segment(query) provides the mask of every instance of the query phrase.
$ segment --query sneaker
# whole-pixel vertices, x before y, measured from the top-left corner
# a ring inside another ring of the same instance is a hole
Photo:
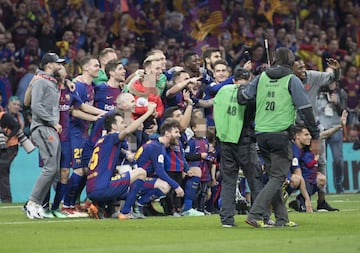
[[[135,205],[133,209],[133,218],[136,219],[144,219],[145,217],[143,209],[143,205],[139,204],[136,200]]]
[[[98,207],[94,204],[91,204],[89,208],[87,209],[88,211],[88,216],[95,219],[100,219],[99,216],[99,211]]]
[[[296,223],[292,221],[290,221],[284,225],[286,226],[284,227],[297,227],[300,226]]]
[[[298,209],[299,211],[300,205],[300,201],[296,200],[298,199],[293,199],[295,200],[290,201],[288,205],[289,207],[290,208],[291,208],[297,211]]]
[[[190,209],[182,212],[183,217],[184,216],[204,216],[206,215],[202,212],[198,211],[195,209],[192,208]]]
[[[284,227],[298,227],[298,224],[292,221],[288,221],[288,222],[284,224],[276,225],[275,226],[279,228]]]
[[[27,212],[27,208],[26,207],[28,203],[28,201],[26,201],[22,207],[22,210],[25,214]]]
[[[74,208],[76,212],[87,212],[87,208],[86,210],[83,206],[82,207],[80,203],[75,203]]]
[[[79,218],[88,218],[89,216],[90,215],[86,212],[79,212],[75,210],[72,212],[74,213],[74,217]]]
[[[88,199],[87,198],[83,205],[83,209],[85,209],[87,211],[90,206],[91,206],[92,203],[93,202]]]
[[[58,210],[52,210],[53,215],[57,218],[68,218],[68,216],[64,213],[57,209]]]
[[[26,214],[29,219],[40,219],[44,218],[45,213],[42,207],[42,206],[32,202],[33,203],[29,203],[29,201],[24,208],[25,208],[25,210]]]
[[[76,218],[78,217],[76,213],[75,212],[74,208],[67,207],[63,207],[61,210],[61,212],[67,216],[69,218]]]
[[[325,200],[321,203],[318,202],[317,207],[317,211],[320,212],[336,211],[339,211],[339,209],[331,207]]]
[[[119,220],[129,220],[134,218],[132,216],[131,213],[125,214],[121,213],[120,212],[118,216]]]
[[[46,209],[44,213],[44,214],[43,218],[47,218],[52,219],[50,218],[55,218],[55,217],[51,210],[47,209]]]
[[[225,228],[230,228],[237,227],[237,225],[235,224],[222,224],[222,227]]]
[[[271,225],[265,224],[263,220],[245,219],[247,220],[245,221],[247,224],[256,228],[270,228],[275,226]]]
[[[174,212],[172,216],[175,217],[181,217],[182,215],[178,212]]]
[[[273,226],[275,225],[275,221],[274,221],[270,219],[264,219],[264,223],[268,225]]]

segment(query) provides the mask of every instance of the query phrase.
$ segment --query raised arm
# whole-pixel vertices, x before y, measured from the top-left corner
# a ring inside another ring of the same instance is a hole
[[[119,134],[119,139],[122,140],[128,135],[132,133],[137,130],[142,123],[149,117],[153,114],[154,114],[156,108],[156,104],[151,102],[148,105],[148,111],[140,117],[137,119],[131,122],[129,126],[128,126],[120,133]]]

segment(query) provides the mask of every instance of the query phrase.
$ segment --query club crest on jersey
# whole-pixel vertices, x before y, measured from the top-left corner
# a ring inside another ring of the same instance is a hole
[[[163,154],[160,154],[158,157],[158,163],[164,163],[164,158]]]
[[[293,158],[292,162],[292,166],[299,166],[299,162],[297,158]]]

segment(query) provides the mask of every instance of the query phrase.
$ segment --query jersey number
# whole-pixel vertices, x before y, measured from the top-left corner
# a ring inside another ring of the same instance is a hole
[[[229,106],[227,110],[227,114],[232,115],[230,116],[235,116],[237,112],[237,108],[234,106]]]
[[[93,152],[90,163],[89,164],[89,170],[94,170],[98,163],[99,157],[98,152],[99,154],[99,147],[96,147]]]
[[[76,159],[80,159],[82,154],[82,150],[84,149],[81,148],[75,148],[74,151],[74,158]]]
[[[268,100],[266,103],[266,109],[264,110],[270,111],[274,111],[275,107],[275,102],[273,101],[269,102]]]

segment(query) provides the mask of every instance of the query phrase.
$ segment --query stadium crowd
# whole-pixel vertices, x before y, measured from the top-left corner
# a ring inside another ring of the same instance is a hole
[[[28,218],[88,216],[84,209],[96,218],[116,216],[121,219],[143,218],[143,214],[157,214],[152,205],[146,204],[159,199],[165,215],[202,215],[220,212],[223,226],[234,226],[233,219],[229,225],[221,210],[221,154],[219,144],[223,141],[216,131],[219,119],[214,118],[214,99],[221,88],[237,82],[246,83],[269,68],[278,49],[286,49],[295,55],[291,66],[307,92],[314,85],[309,77],[316,72],[324,85],[316,88],[313,101],[309,98],[313,111],[323,130],[337,129],[322,145],[328,144],[339,154],[343,141],[357,142],[359,134],[360,96],[360,26],[359,22],[360,6],[357,1],[337,1],[333,0],[315,1],[246,0],[234,1],[120,1],[72,0],[66,1],[16,0],[1,0],[0,5],[0,110],[15,115],[22,131],[29,137],[35,134],[41,139],[40,125],[60,133],[61,159],[49,162],[46,144],[40,150],[40,167],[48,173],[48,165],[55,162],[59,168],[46,175],[47,183],[37,183],[25,207]],[[9,165],[1,171],[1,202],[12,202],[8,180],[11,162],[17,151],[6,157]],[[39,86],[43,78],[59,87],[59,102],[56,98],[39,109],[38,103],[49,94]],[[55,125],[41,113],[35,112],[35,124],[32,109],[48,111],[55,105],[59,107],[60,126]],[[334,179],[337,193],[343,193],[343,158],[338,154],[337,168]],[[235,196],[238,204],[243,198],[246,204],[253,202],[244,183],[241,183],[241,194]],[[299,211],[313,211],[300,197],[291,207]],[[90,202],[83,206],[79,205],[78,199],[85,186]],[[270,211],[264,215],[264,223],[248,223],[254,226],[272,226]],[[336,211],[323,198],[319,199],[317,209]],[[99,186],[96,177],[107,176],[112,184]],[[48,191],[53,182],[56,186],[56,196],[50,202]],[[260,157],[254,162],[260,176],[263,172]],[[244,143],[243,131],[234,143]],[[256,153],[254,132],[249,137]],[[11,109],[13,101],[19,101],[18,109]],[[346,121],[341,117],[344,110],[348,112]],[[249,178],[248,169],[243,168],[244,175]],[[299,183],[292,184],[289,176],[290,187],[298,187]],[[230,109],[223,114],[238,114]],[[308,129],[313,136],[310,125],[299,130]],[[249,184],[250,189],[256,184],[252,180]],[[110,173],[101,174],[111,168]]]

